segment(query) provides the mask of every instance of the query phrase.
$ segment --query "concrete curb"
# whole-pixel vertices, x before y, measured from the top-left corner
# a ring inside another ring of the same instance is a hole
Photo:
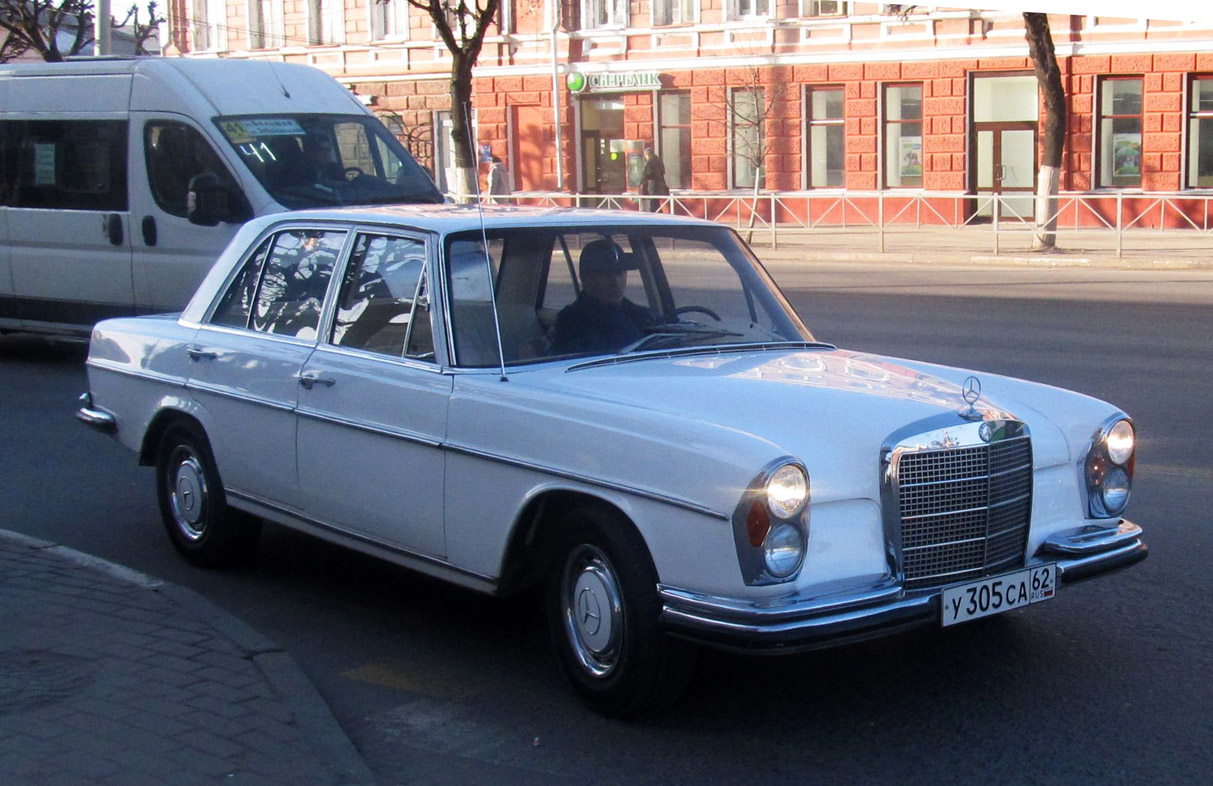
[[[337,721],[329,707],[305,673],[292,656],[263,634],[193,590],[144,574],[122,565],[57,544],[5,529],[0,529],[0,537],[34,550],[42,551],[85,568],[98,571],[113,579],[158,593],[182,608],[183,612],[203,621],[231,641],[249,659],[255,663],[271,687],[288,709],[302,733],[316,744],[320,757],[347,786],[374,786],[375,776]]]

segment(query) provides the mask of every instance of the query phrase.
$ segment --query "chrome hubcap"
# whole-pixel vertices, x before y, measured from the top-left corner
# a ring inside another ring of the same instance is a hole
[[[566,561],[561,587],[566,634],[578,661],[585,670],[596,677],[606,677],[618,666],[623,628],[623,608],[617,579],[608,560],[600,550],[584,543],[573,550]]]
[[[208,490],[204,470],[197,457],[190,452],[178,461],[172,474],[172,487],[170,495],[170,503],[174,519],[181,534],[190,541],[196,541],[202,538],[206,531],[205,513],[207,504]]]

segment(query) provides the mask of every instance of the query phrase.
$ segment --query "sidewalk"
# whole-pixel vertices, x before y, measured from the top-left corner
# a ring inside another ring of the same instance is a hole
[[[992,227],[978,226],[964,228],[897,226],[885,228],[883,235],[875,227],[822,227],[809,230],[780,227],[774,235],[774,249],[770,227],[754,227],[750,243],[763,261],[835,263],[849,262],[953,265],[1117,268],[1128,269],[1213,269],[1213,235],[1192,230],[1132,231],[1123,234],[1119,257],[1115,231],[1062,230],[1057,233],[1056,248],[1049,251],[1031,251],[1032,233],[1021,230],[1000,232],[996,240]],[[751,232],[744,226],[736,228],[744,238]]]
[[[370,784],[374,777],[306,676],[288,655],[264,637],[193,592],[54,544],[0,529],[0,783],[9,786],[192,786],[196,784],[315,786]]]

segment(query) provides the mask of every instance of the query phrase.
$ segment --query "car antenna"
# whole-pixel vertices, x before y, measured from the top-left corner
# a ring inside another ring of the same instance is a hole
[[[488,246],[487,233],[485,225],[482,197],[479,184],[478,171],[473,179],[486,267],[488,276],[491,305],[500,366],[500,381],[509,382],[505,367],[504,350],[497,301],[497,293],[493,273],[492,262]],[[476,160],[476,150],[472,133],[472,127],[469,103],[462,105],[469,148]]]

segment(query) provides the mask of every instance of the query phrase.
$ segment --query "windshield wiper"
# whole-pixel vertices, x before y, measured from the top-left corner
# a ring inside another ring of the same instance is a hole
[[[645,328],[646,336],[618,350],[617,354],[627,354],[651,348],[660,349],[667,349],[680,344],[689,337],[699,339],[733,337],[740,337],[744,334],[721,328],[715,328],[692,323],[675,323],[649,326]],[[662,341],[671,342],[663,345]]]

